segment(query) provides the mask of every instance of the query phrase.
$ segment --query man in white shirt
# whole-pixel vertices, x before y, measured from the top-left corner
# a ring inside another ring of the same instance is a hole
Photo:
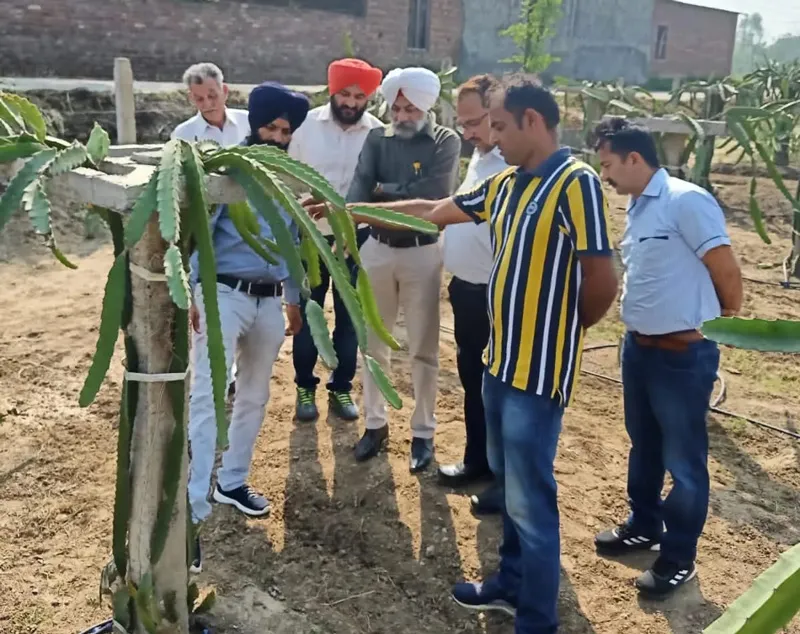
[[[376,91],[382,81],[382,71],[359,59],[341,59],[331,63],[328,69],[328,83],[330,102],[311,111],[304,123],[293,136],[289,151],[290,156],[312,166],[324,176],[343,197],[347,195],[365,139],[370,130],[384,125],[381,121],[366,111],[370,96]],[[339,364],[332,373],[327,384],[329,396],[329,411],[341,419],[350,421],[358,418],[359,412],[351,397],[352,383],[357,368],[357,339],[351,320],[325,266],[321,263],[321,284],[311,290],[311,297],[322,306],[328,291],[332,286],[335,325],[332,338]],[[320,380],[314,373],[318,353],[305,320],[303,328],[293,341],[293,359],[297,389],[296,416],[299,421],[310,422],[316,420],[319,414],[315,398],[316,388]],[[318,220],[320,229],[332,244],[332,231],[327,220]],[[351,257],[347,259],[355,281],[356,269]],[[366,238],[360,235],[359,244]]]
[[[190,66],[183,75],[183,82],[187,88],[189,100],[198,110],[197,114],[179,125],[173,131],[170,137],[191,141],[212,140],[225,147],[241,145],[250,134],[250,128],[247,110],[227,108],[226,103],[230,88],[224,83],[223,73],[217,65],[209,62],[202,62]],[[230,394],[235,393],[236,364],[234,362],[230,379]]]
[[[226,103],[229,91],[220,68],[212,63],[204,62],[193,65],[186,70],[183,76],[183,82],[187,88],[189,99],[198,110],[197,114],[176,127],[171,137],[189,141],[212,140],[223,146],[231,146],[240,145],[250,134],[247,110],[227,108]]]
[[[488,224],[463,223],[447,226],[444,232],[443,253],[444,268],[453,275],[448,289],[454,316],[454,331],[457,348],[457,367],[464,391],[464,414],[466,430],[466,445],[463,462],[439,467],[439,480],[443,485],[460,486],[491,478],[486,449],[486,426],[482,395],[482,384],[484,369],[483,354],[488,342],[490,330],[487,302],[487,286],[493,262],[493,256]],[[489,106],[488,95],[493,87],[497,85],[497,80],[489,75],[480,75],[471,78],[458,89],[457,120],[462,136],[475,146],[466,176],[459,191],[468,191],[486,179],[508,168],[496,147],[490,144]],[[502,511],[503,491],[495,485],[482,493],[471,497],[473,511],[477,513],[498,513]]]

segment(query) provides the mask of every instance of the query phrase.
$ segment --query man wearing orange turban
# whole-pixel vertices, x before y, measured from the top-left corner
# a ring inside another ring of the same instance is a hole
[[[334,61],[328,67],[328,83],[329,91],[332,96],[351,86],[358,86],[367,97],[371,96],[381,84],[383,74],[381,70],[372,66],[363,60],[348,58]]]
[[[291,156],[313,167],[325,177],[343,197],[347,195],[365,139],[371,129],[384,125],[366,110],[369,99],[382,82],[382,71],[361,60],[355,59],[341,59],[331,63],[328,70],[329,103],[311,111],[303,124],[293,135],[289,150]],[[357,364],[357,339],[350,317],[326,269],[321,265],[321,284],[311,290],[311,298],[323,306],[328,290],[332,288],[335,323],[333,341],[339,364],[327,381],[329,412],[342,420],[356,420],[359,412],[351,397],[352,384]],[[310,422],[319,417],[315,396],[319,378],[314,374],[318,353],[306,323],[293,341],[293,359],[297,389],[296,416],[299,421]],[[321,220],[318,226],[332,244],[332,232],[327,221]],[[347,259],[352,273],[355,278],[355,266],[351,258]],[[360,240],[365,240],[368,232],[366,228],[360,232]]]

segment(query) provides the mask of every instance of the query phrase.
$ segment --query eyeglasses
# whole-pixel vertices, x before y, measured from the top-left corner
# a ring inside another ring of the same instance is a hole
[[[467,129],[473,129],[479,126],[488,115],[488,111],[478,118],[470,120],[465,121],[456,125],[456,129],[458,132],[463,134]]]

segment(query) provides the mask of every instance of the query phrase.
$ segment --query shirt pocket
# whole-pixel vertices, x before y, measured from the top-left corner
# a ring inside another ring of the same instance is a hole
[[[639,274],[649,279],[662,278],[667,274],[671,265],[670,260],[674,251],[676,236],[661,232],[653,232],[641,234],[633,238],[628,246],[630,250],[630,267],[637,270]]]

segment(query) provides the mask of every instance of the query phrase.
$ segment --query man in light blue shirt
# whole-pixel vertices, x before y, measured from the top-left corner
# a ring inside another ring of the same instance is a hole
[[[662,598],[694,577],[697,546],[707,515],[709,496],[707,413],[720,359],[718,347],[699,332],[704,322],[725,315],[734,315],[742,306],[741,272],[732,251],[722,210],[710,193],[690,183],[670,176],[659,164],[655,143],[648,130],[624,119],[611,118],[597,126],[595,148],[601,162],[603,178],[621,194],[630,194],[626,227],[621,246],[625,271],[621,314],[627,330],[622,356],[625,421],[631,444],[627,489],[632,513],[622,525],[597,535],[595,542],[599,554],[618,555],[640,550],[661,550],[653,566],[635,581],[640,593],[650,598]],[[666,471],[670,472],[674,486],[663,501],[661,497]]]
[[[231,505],[249,517],[264,517],[270,510],[269,501],[246,483],[255,443],[263,421],[270,392],[272,369],[286,335],[297,335],[302,325],[298,286],[291,280],[285,261],[270,264],[248,246],[235,228],[227,205],[220,205],[210,220],[217,270],[217,293],[227,368],[229,374],[235,357],[238,365],[237,382],[229,431],[229,446],[222,456],[222,464],[212,496],[215,502]],[[192,361],[192,380],[189,411],[189,436],[191,456],[188,490],[193,523],[198,525],[212,513],[208,495],[215,455],[216,423],[209,363],[202,288],[198,283],[198,257],[196,252],[191,258],[193,301],[190,314],[193,330]],[[251,131],[246,143],[271,145],[286,150],[292,134],[304,120],[309,108],[308,98],[279,84],[265,83],[253,89],[249,99],[249,122]],[[196,538],[191,570],[198,573],[202,567],[199,538]],[[261,237],[272,239],[269,224],[257,213]],[[297,240],[298,230],[282,208],[279,212]],[[286,300],[287,327],[284,321],[281,299],[282,294]]]

